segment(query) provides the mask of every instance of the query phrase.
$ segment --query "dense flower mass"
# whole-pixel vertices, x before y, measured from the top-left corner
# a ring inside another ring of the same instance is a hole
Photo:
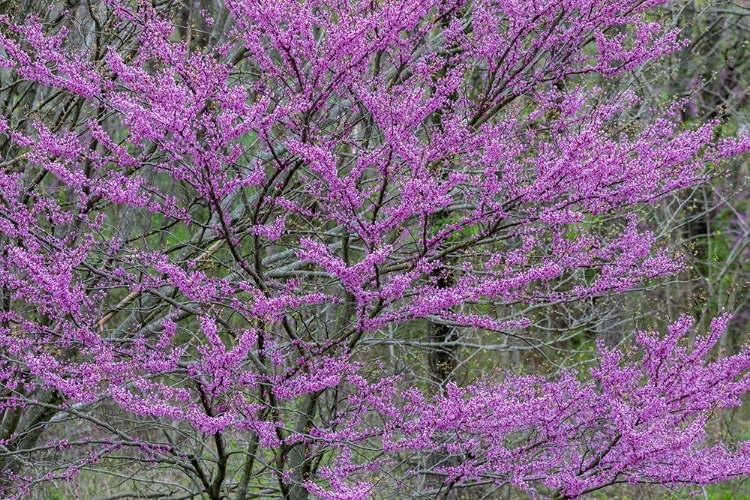
[[[122,490],[107,489],[104,497],[348,499],[418,497],[450,498],[454,491],[514,491],[542,497],[573,498],[619,483],[703,485],[750,473],[750,444],[723,442],[708,434],[716,413],[739,405],[749,386],[750,350],[716,359],[710,352],[727,326],[728,316],[716,318],[706,334],[687,344],[692,320],[682,316],[663,334],[640,332],[631,348],[600,344],[590,367],[537,376],[491,368],[469,383],[458,383],[454,352],[460,338],[521,339],[534,349],[555,344],[536,329],[535,309],[622,292],[681,270],[681,256],[659,248],[639,209],[706,179],[706,165],[722,165],[750,149],[750,136],[716,140],[714,120],[686,127],[679,119],[683,102],[659,107],[611,82],[684,45],[678,34],[649,14],[662,0],[333,0],[226,0],[191,9],[170,1],[94,0],[49,6],[31,14],[12,9],[0,15],[0,81],[7,96],[0,123],[0,496],[23,499],[49,484],[114,474]],[[399,369],[396,357],[430,349],[424,371]]]

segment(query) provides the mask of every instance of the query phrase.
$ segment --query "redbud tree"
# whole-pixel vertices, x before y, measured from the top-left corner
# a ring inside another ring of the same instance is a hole
[[[739,404],[749,385],[750,351],[718,358],[710,352],[730,320],[721,315],[688,346],[691,319],[679,317],[665,333],[637,332],[619,348],[600,342],[591,365],[534,373],[493,369],[491,360],[513,346],[552,353],[558,340],[540,327],[540,309],[624,292],[680,271],[680,256],[660,247],[640,213],[672,193],[706,180],[707,165],[717,170],[750,148],[747,136],[718,140],[714,121],[687,127],[680,123],[681,102],[659,106],[623,83],[643,65],[682,48],[686,42],[651,13],[661,0],[228,0],[188,5],[167,1],[87,0],[2,3],[0,22],[0,491],[5,498],[30,498],[52,485],[96,483],[91,498],[238,499],[489,498],[493,495],[574,498],[620,483],[675,486],[714,483],[750,473],[750,444],[721,441],[710,434],[716,414]],[[486,369],[462,382],[459,345],[485,357]]]

